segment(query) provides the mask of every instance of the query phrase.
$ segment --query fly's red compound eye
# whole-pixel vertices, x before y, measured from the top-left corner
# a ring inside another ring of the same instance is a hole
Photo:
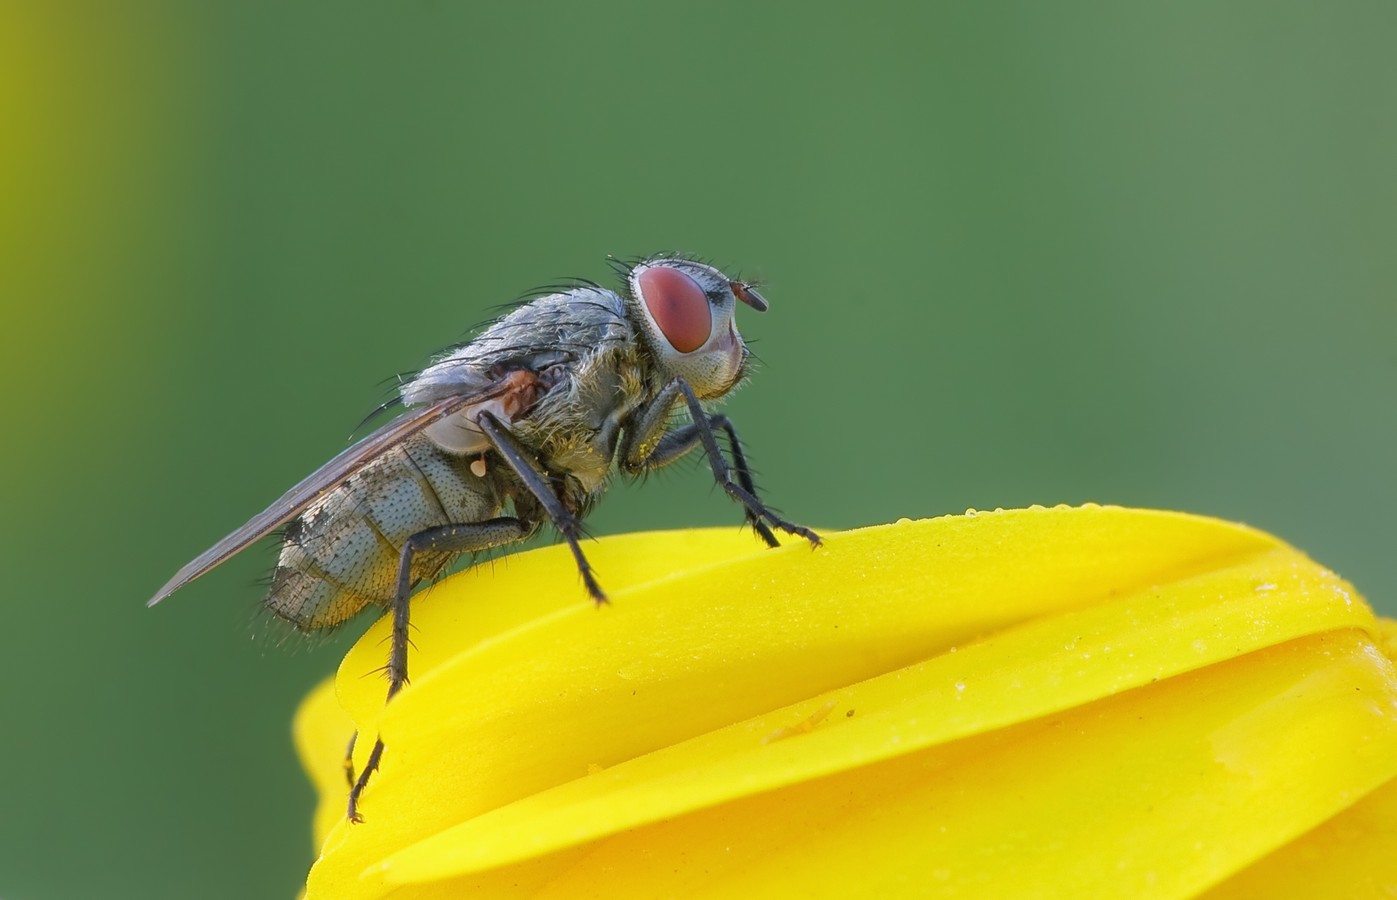
[[[702,288],[688,275],[676,269],[664,266],[657,266],[646,269],[638,276],[637,285],[641,298],[658,327],[674,349],[682,353],[694,352],[706,343],[712,330],[712,314],[708,298]]]

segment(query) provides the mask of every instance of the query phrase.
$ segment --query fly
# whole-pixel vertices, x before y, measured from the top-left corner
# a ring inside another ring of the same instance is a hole
[[[456,557],[522,541],[550,522],[570,548],[586,590],[597,604],[606,600],[579,543],[581,521],[603,492],[614,468],[631,477],[668,465],[701,445],[718,486],[743,507],[747,523],[771,547],[779,546],[773,529],[820,544],[815,532],[779,517],[760,500],[733,423],[706,407],[736,389],[746,375],[749,353],[733,322],[738,301],[763,312],[769,305],[755,287],[694,259],[667,256],[616,265],[626,284],[620,293],[586,283],[533,299],[494,322],[473,340],[437,359],[399,389],[406,411],[342,452],[253,518],[182,568],[147,604],[153,605],[279,528],[283,545],[264,604],[270,612],[305,632],[336,626],[372,605],[392,613],[387,697],[391,700],[407,681],[409,598],[415,588],[439,575]],[[347,817],[359,822],[358,800],[382,758],[383,742],[377,739],[363,771],[351,779]],[[726,438],[731,463],[718,446],[719,432]]]

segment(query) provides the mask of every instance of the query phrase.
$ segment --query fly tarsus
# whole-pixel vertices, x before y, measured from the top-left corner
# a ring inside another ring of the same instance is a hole
[[[761,526],[758,532],[764,536],[771,535],[770,530],[763,525],[763,521],[780,531],[806,539],[814,549],[822,545],[822,539],[811,529],[788,521],[777,515],[768,508],[752,493],[730,480],[720,481],[726,492],[745,507],[749,522],[756,520],[754,527]],[[767,542],[776,547],[774,536]]]
[[[732,459],[732,467],[736,474],[740,485],[760,506],[754,480],[741,443],[733,425],[726,415],[718,414],[707,418],[711,428],[722,428],[727,438]],[[743,501],[745,520],[770,548],[781,546],[771,530],[762,519],[761,514],[753,510],[747,501]]]
[[[776,515],[757,497],[752,477],[734,428],[726,416],[718,415],[711,416],[706,413],[691,386],[680,378],[672,383],[684,398],[699,440],[705,450],[715,479],[731,497],[743,505],[748,521],[771,548],[779,545],[771,528],[804,538],[814,547],[822,545],[819,536],[810,529],[790,522]],[[718,445],[714,432],[714,427],[722,428],[728,437],[734,465],[729,466]],[[733,469],[737,470],[737,482],[733,478]]]
[[[358,737],[357,729],[349,740],[346,749],[345,757],[343,761],[343,766],[348,784],[348,787],[352,790],[356,783],[356,778],[354,766],[353,755]]]
[[[597,606],[607,605],[609,601],[596,578],[591,565],[580,546],[581,525],[574,515],[564,514],[554,525],[563,536],[573,555],[580,576],[589,595]]]
[[[364,821],[358,810],[359,799],[370,777],[379,766],[384,748],[382,739],[376,740],[364,769],[352,786],[349,794],[347,808],[347,818],[351,823],[359,824]]]

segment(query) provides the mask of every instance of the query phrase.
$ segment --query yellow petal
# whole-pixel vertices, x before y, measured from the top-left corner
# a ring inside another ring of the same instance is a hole
[[[1308,638],[1314,645],[1274,648],[1056,716],[927,749],[637,828],[580,848],[559,871],[550,859],[448,880],[440,864],[411,869],[447,847],[427,845],[402,853],[396,881],[426,885],[394,897],[457,897],[486,888],[485,896],[515,896],[502,888],[546,870],[538,897],[575,897],[602,883],[611,897],[650,897],[660,884],[664,894],[700,897],[816,897],[1035,896],[1048,884],[1067,896],[1189,897],[1344,806],[1358,774],[1389,771],[1397,742],[1391,734],[1374,743],[1370,704],[1352,699],[1354,683],[1394,697],[1359,645],[1329,636]],[[1296,731],[1308,736],[1294,752],[1276,753],[1276,736]],[[1371,750],[1351,762],[1354,742]]]
[[[389,751],[364,800],[365,826],[336,826],[310,882],[310,897],[382,897],[395,885],[427,885],[393,896],[455,896],[464,877],[481,890],[594,884],[603,865],[617,890],[646,893],[646,858],[669,880],[707,872],[683,891],[716,891],[728,876],[780,895],[782,878],[808,892],[851,876],[839,861],[880,866],[961,889],[989,875],[1081,879],[1101,870],[1158,897],[1203,889],[1312,828],[1394,776],[1390,663],[1372,648],[1372,615],[1345,583],[1271,537],[1234,525],[1176,514],[1085,508],[1018,511],[895,525],[830,536],[825,549],[764,552],[730,531],[629,536],[589,546],[616,603],[598,614],[579,601],[570,562],[558,548],[521,555],[488,579],[468,573],[440,586],[415,607],[414,682],[377,722],[383,684],[363,674],[382,666],[383,622],[367,635],[341,668],[340,695],[368,732],[381,727]],[[1343,739],[1386,750],[1329,760],[1333,778],[1312,777],[1261,829],[1212,809],[1230,789],[1242,811],[1286,782],[1293,755],[1276,752],[1276,731],[1307,716],[1326,723],[1302,749],[1304,773]],[[921,796],[929,811],[971,804],[933,827],[910,811],[901,826],[932,841],[908,845],[875,828],[846,833],[855,808],[882,822],[903,796]],[[1217,834],[1241,827],[1248,840],[1222,840],[1227,852],[1201,852],[1199,832],[1179,828],[1183,811],[1206,818]],[[1204,779],[1203,761],[1253,777]],[[1015,760],[1022,773],[993,772],[985,756]],[[819,836],[836,832],[858,851],[838,853]],[[1349,709],[1358,682],[1368,684],[1367,706]],[[750,819],[774,830],[769,841],[741,823]],[[869,863],[892,846],[913,855]],[[1097,816],[1084,815],[1072,798],[1090,798]],[[706,834],[718,855],[701,863]],[[1120,784],[1097,772],[1105,758]],[[1114,741],[1116,757],[1091,751]],[[992,838],[994,829],[1033,838]],[[820,810],[845,810],[826,823]]]
[[[1397,779],[1393,779],[1335,817],[1269,855],[1204,895],[1205,900],[1272,900],[1285,897],[1308,898],[1375,898],[1397,896]]]
[[[343,756],[356,729],[353,720],[340,708],[333,679],[327,679],[315,688],[302,703],[293,723],[293,742],[319,798],[313,822],[313,838],[316,846],[320,846],[331,831],[345,815],[347,782]]]

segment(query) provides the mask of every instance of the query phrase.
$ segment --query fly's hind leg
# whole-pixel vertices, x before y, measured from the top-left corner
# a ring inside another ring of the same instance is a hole
[[[343,764],[349,789],[353,790],[356,780],[354,769],[353,755],[358,737],[357,729],[351,736],[346,747],[345,756]]]
[[[392,610],[392,626],[390,656],[387,671],[390,680],[386,698],[390,701],[407,682],[407,653],[409,641],[409,600],[413,586],[412,561],[418,553],[450,554],[478,552],[507,543],[518,541],[527,536],[529,530],[520,520],[510,517],[501,517],[475,523],[440,526],[415,534],[406,541],[401,551]],[[357,809],[359,799],[370,777],[379,765],[385,747],[380,739],[375,742],[364,768],[352,782],[348,802],[348,818],[354,822],[363,821]],[[352,776],[352,762],[347,762],[346,769]]]

